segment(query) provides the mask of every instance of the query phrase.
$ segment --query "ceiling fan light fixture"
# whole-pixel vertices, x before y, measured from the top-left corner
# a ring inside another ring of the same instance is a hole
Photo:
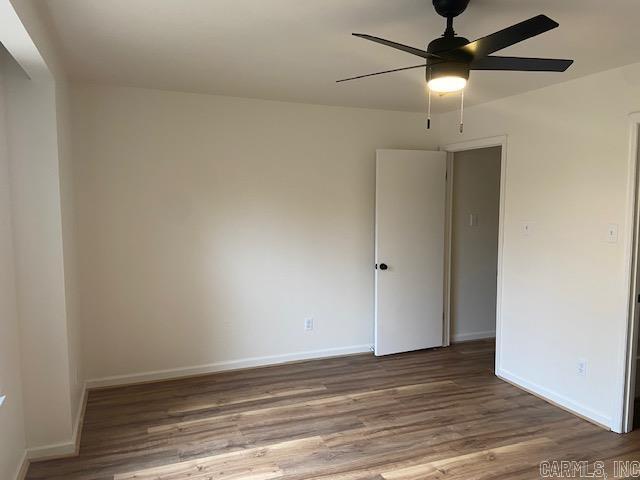
[[[469,77],[469,64],[460,62],[444,62],[430,65],[427,71],[427,86],[432,92],[441,93],[449,93],[461,91],[465,88]]]
[[[447,93],[456,92],[464,89],[467,83],[467,79],[459,76],[452,75],[450,76],[444,76],[436,78],[433,78],[427,82],[428,88],[432,91],[438,93]]]

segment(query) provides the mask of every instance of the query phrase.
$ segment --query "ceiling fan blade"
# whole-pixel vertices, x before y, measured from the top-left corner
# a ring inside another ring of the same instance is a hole
[[[381,44],[387,46],[410,53],[417,56],[424,58],[440,59],[440,56],[431,54],[424,50],[419,49],[398,43],[392,41],[369,35],[365,34],[354,33],[351,35],[361,38]]]
[[[366,74],[348,78],[337,80],[336,83],[338,83],[364,78],[378,75],[390,73],[407,70],[419,68],[421,67],[424,68],[428,65],[425,64],[418,65],[388,70],[374,73]]]
[[[565,72],[572,64],[574,60],[538,58],[516,57],[494,56],[486,56],[473,61],[469,67],[473,70],[491,70],[514,71],[529,71],[552,72]]]
[[[539,15],[469,43],[452,51],[460,50],[472,55],[476,58],[489,55],[495,52],[558,27],[559,24],[545,15]]]

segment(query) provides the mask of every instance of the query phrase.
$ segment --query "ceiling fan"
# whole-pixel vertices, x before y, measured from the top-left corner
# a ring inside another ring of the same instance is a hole
[[[365,34],[356,33],[352,35],[413,54],[424,59],[421,64],[342,79],[338,83],[389,73],[425,67],[427,84],[429,91],[429,116],[426,127],[430,128],[430,92],[445,93],[464,91],[471,70],[527,71],[550,72],[565,72],[574,60],[499,56],[490,55],[500,50],[558,27],[558,23],[544,15],[539,15],[494,33],[471,42],[466,38],[457,36],[453,28],[453,19],[464,12],[471,0],[432,0],[437,13],[446,19],[447,23],[444,34],[429,43],[426,50],[416,48],[381,38]]]

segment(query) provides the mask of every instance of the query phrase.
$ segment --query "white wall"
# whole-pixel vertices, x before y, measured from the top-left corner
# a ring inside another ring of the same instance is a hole
[[[75,191],[73,181],[72,149],[71,140],[70,96],[68,83],[63,79],[58,79],[56,83],[56,113],[59,168],[60,202],[63,249],[65,300],[66,312],[66,325],[68,340],[68,354],[70,397],[70,409],[74,418],[74,433],[76,432],[82,407],[82,400],[85,374],[81,354],[82,349],[81,338],[81,321],[79,313],[79,291],[77,265],[76,223]]]
[[[11,223],[9,165],[7,146],[5,115],[4,74],[5,53],[0,45],[0,62],[2,66],[0,73],[0,395],[7,395],[6,403],[0,409],[0,479],[14,479],[22,460],[26,446],[22,399],[19,322],[16,297],[13,233]]]
[[[74,159],[78,220],[78,236],[84,353],[88,379],[197,366],[256,357],[277,356],[264,361],[287,359],[289,354],[337,349],[335,353],[368,348],[372,339],[375,148],[433,148],[430,135],[423,130],[423,115],[307,105],[127,88],[77,86],[73,92]],[[303,319],[313,316],[317,328],[312,332],[304,332]]]
[[[457,134],[457,114],[453,112],[436,118],[441,144],[497,135],[508,134],[501,343],[498,373],[607,425],[611,425],[619,408],[618,376],[623,354],[623,337],[626,326],[625,247],[622,240],[626,236],[629,131],[627,114],[640,109],[640,64],[635,64],[465,110],[465,134]],[[620,241],[616,244],[606,243],[606,232],[608,223],[618,224]],[[587,377],[577,376],[577,363],[580,358],[588,359]],[[535,222],[531,236],[523,235],[522,222]]]
[[[52,40],[47,17],[42,14],[39,0],[0,0],[0,39],[20,66],[12,61],[8,62],[4,92],[7,104],[7,142],[10,161],[13,229],[17,286],[17,308],[19,316],[27,445],[30,457],[69,453],[75,450],[74,424],[77,420],[80,409],[82,371],[79,367],[79,319],[77,315],[73,247],[73,195],[70,168],[70,138],[65,74]]]
[[[63,249],[65,300],[67,320],[66,324],[69,348],[68,359],[69,366],[71,411],[77,416],[83,392],[83,370],[80,361],[80,320],[78,315],[77,300],[78,293],[75,251],[75,230],[74,195],[72,177],[71,150],[71,130],[70,126],[68,84],[65,69],[57,47],[49,13],[45,5],[39,0],[11,0],[11,4],[22,25],[15,34],[6,39],[11,45],[13,54],[32,79],[46,79],[55,85],[55,105],[56,113],[54,126],[57,130],[57,136],[61,214]]]
[[[70,396],[62,240],[57,145],[57,134],[54,84],[47,81],[29,80],[17,64],[10,62],[7,67],[5,96],[7,101],[7,129],[11,176],[13,226],[14,230],[18,308],[20,318],[22,365],[27,437],[29,447],[36,447],[60,443],[71,438]]]
[[[496,282],[497,274],[501,147],[492,147],[458,152],[454,154],[453,171],[451,282],[451,337],[453,341],[464,341],[495,336],[496,310]],[[470,226],[470,214],[477,218],[477,225]]]

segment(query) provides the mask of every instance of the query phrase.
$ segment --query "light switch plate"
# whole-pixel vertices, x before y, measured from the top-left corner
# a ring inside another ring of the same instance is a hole
[[[475,214],[471,213],[470,215],[469,213],[469,226],[472,227],[478,226],[478,214]]]
[[[618,225],[616,224],[609,224],[607,227],[607,242],[610,243],[617,243],[618,239]]]
[[[577,372],[578,376],[586,376],[587,374],[587,366],[588,364],[586,359],[579,359],[578,361],[577,368]]]

